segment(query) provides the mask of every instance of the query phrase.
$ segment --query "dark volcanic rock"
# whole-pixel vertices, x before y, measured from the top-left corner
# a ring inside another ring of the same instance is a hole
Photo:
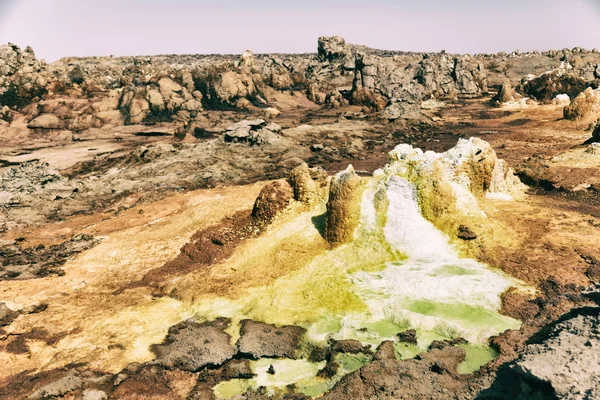
[[[359,399],[387,400],[406,399],[435,399],[444,400],[456,397],[462,387],[457,369],[458,365],[465,359],[465,349],[449,346],[443,349],[435,349],[420,355],[414,359],[399,362],[391,359],[375,361],[346,376],[328,393],[324,395],[323,399],[333,400],[354,398]]]
[[[185,321],[170,328],[168,335],[161,345],[154,346],[153,350],[157,356],[156,362],[165,367],[193,371],[197,371],[208,365],[220,365],[233,357],[236,353],[235,347],[230,344],[230,335],[224,332],[230,322],[227,318],[220,318],[215,321],[200,323]]]
[[[417,334],[416,330],[412,329],[406,331],[398,333],[398,337],[400,342],[402,342],[410,344],[417,344]]]
[[[600,341],[600,307],[587,307],[569,312],[558,321],[543,329],[529,340],[522,354],[516,361],[501,369],[492,387],[481,394],[479,399],[493,399],[497,398],[510,399],[555,399],[559,398],[578,399],[593,399],[600,398]]]
[[[254,375],[250,366],[249,360],[245,359],[233,359],[225,364],[223,372],[224,376],[228,379],[251,379]]]
[[[496,105],[501,105],[508,102],[515,100],[515,93],[513,89],[509,80],[505,80],[502,84],[497,94],[492,98],[492,102]]]
[[[334,341],[331,347],[332,352],[337,353],[346,353],[350,354],[365,353],[369,354],[371,351],[369,346],[364,346],[360,341],[352,339],[347,340]]]
[[[460,225],[458,228],[458,238],[465,240],[473,240],[477,238],[478,237],[468,226],[464,225]]]
[[[296,358],[296,351],[305,332],[304,328],[296,326],[286,326],[278,327],[274,325],[248,320],[241,321],[240,338],[237,343],[237,347],[239,352],[250,356],[254,358],[269,357],[275,357]]]

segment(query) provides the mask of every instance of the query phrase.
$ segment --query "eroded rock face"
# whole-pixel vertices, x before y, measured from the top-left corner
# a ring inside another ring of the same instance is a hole
[[[274,325],[248,320],[241,321],[240,338],[237,343],[237,347],[240,353],[248,355],[254,358],[269,357],[289,358],[296,359],[296,352],[305,333],[305,329],[297,326],[286,326],[278,327]]]
[[[214,321],[201,323],[185,321],[170,328],[165,341],[160,345],[154,346],[153,350],[157,356],[156,363],[169,368],[176,368],[188,371],[197,371],[208,365],[220,365],[233,357],[237,351],[230,343],[230,336],[223,331],[228,327],[230,321],[224,318],[220,318]]]
[[[346,170],[335,175],[330,181],[329,199],[327,203],[327,210],[325,218],[325,239],[332,244],[341,244],[346,243],[352,240],[356,229],[359,223],[361,208],[361,198],[364,187],[364,182],[355,172],[353,167],[350,164]]]
[[[421,62],[417,71],[417,76],[418,80],[424,87],[424,95],[438,98],[445,97],[455,97],[459,95],[467,97],[478,97],[483,93],[487,92],[487,80],[484,67],[479,63],[473,61],[467,56],[458,57],[452,58],[443,54],[438,56],[426,55]]]

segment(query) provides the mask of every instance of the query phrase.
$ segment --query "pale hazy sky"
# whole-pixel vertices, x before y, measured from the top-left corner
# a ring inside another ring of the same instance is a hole
[[[438,51],[444,49],[452,53],[540,50],[580,46],[590,49],[600,46],[600,0],[319,0],[258,0],[254,1],[220,0],[0,0],[0,43],[12,42],[22,47],[32,45],[38,57],[50,62],[65,56],[116,55],[141,55],[183,53],[240,53],[249,48],[257,53],[276,52],[316,52],[317,38],[322,35],[341,35],[349,42],[382,49],[414,51]]]

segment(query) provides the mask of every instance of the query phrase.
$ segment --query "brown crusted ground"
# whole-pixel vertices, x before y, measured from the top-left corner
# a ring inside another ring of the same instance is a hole
[[[190,242],[183,246],[179,255],[173,260],[168,262],[163,266],[152,270],[145,274],[141,282],[146,285],[157,287],[170,278],[177,277],[202,268],[206,268],[218,261],[225,259],[231,255],[236,248],[244,239],[257,235],[259,231],[249,211],[241,211],[217,225],[198,232],[192,237]]]

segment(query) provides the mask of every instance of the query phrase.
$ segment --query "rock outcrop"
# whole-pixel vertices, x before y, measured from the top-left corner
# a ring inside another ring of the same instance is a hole
[[[27,127],[31,129],[58,129],[62,128],[62,123],[56,115],[50,114],[42,114],[32,120],[28,123]]]
[[[513,89],[511,85],[510,81],[506,80],[502,84],[497,94],[492,98],[492,102],[497,106],[501,106],[505,103],[511,102],[516,100],[516,93]]]
[[[583,79],[575,75],[569,70],[559,68],[536,77],[530,76],[525,77],[517,88],[517,90],[524,95],[543,103],[550,103],[558,94],[567,94],[572,100],[588,87],[588,83]]]
[[[443,54],[438,56],[426,55],[420,63],[416,73],[417,78],[419,82],[424,88],[424,94],[426,97],[431,96],[438,98],[463,96],[466,97],[476,97],[480,96],[487,91],[487,80],[485,70],[482,64],[473,61],[467,56],[453,58],[447,55]]]
[[[33,50],[29,47],[22,51],[17,45],[10,44],[0,46],[0,105],[15,108],[21,108],[33,101],[40,98],[47,90],[46,86],[48,82],[44,65],[36,58]]]

